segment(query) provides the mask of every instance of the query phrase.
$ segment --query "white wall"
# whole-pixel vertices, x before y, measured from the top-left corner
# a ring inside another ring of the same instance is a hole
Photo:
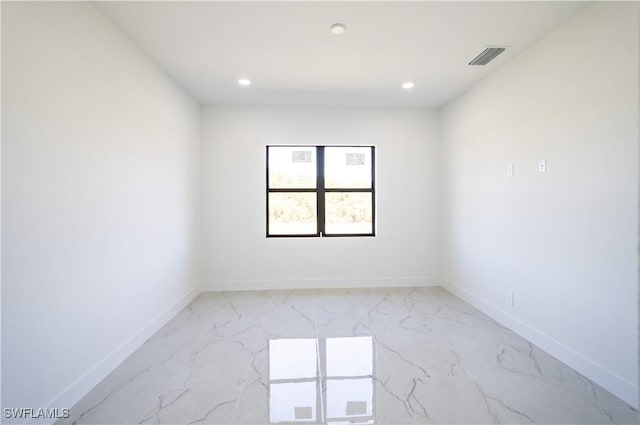
[[[368,109],[245,107],[209,107],[203,110],[203,130],[204,210],[206,218],[204,230],[204,289],[248,289],[420,285],[433,284],[438,273],[437,178],[437,114],[431,109]],[[377,237],[321,238],[265,238],[265,146],[271,144],[356,144],[376,146],[377,168]],[[332,262],[335,266],[335,272],[328,271]]]
[[[638,345],[637,249],[639,72],[638,63],[638,3],[597,3],[578,15],[444,108],[441,121],[442,219],[443,272],[453,292],[459,294],[633,405],[637,405]],[[537,161],[547,160],[547,173],[537,172]],[[507,163],[515,163],[515,176],[506,176]],[[515,294],[515,306],[509,304],[512,290]]]
[[[2,359],[3,407],[69,407],[190,298],[198,282],[198,242],[196,234],[199,206],[199,106],[88,3],[2,3],[2,208]]]

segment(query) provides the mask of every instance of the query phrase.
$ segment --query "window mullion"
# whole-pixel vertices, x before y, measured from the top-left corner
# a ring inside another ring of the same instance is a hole
[[[316,146],[317,180],[317,220],[318,236],[323,236],[325,232],[325,190],[324,167],[324,146]]]
[[[375,237],[376,215],[376,202],[375,198],[376,194],[376,182],[375,175],[376,177],[375,164],[376,164],[375,157],[375,148],[371,147],[371,196],[372,206],[371,204],[372,212],[372,225],[371,234]]]
[[[269,155],[270,151],[268,145],[266,148],[266,236],[269,237],[270,235],[270,230],[269,226],[270,220],[269,213],[270,209],[269,200],[269,191],[270,185],[269,172],[270,164]]]

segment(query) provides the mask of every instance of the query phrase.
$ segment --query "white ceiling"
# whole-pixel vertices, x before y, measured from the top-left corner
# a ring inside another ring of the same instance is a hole
[[[208,104],[341,105],[374,106],[440,106],[464,91],[585,7],[583,2],[242,2],[98,2],[98,7],[135,42],[200,102]],[[508,50],[486,66],[467,66],[468,62],[489,45],[509,45]],[[347,30],[341,37],[331,34],[328,27],[337,21],[346,24]],[[243,76],[253,81],[250,87],[241,87],[236,82]],[[415,81],[415,87],[411,92],[400,88],[404,81]]]

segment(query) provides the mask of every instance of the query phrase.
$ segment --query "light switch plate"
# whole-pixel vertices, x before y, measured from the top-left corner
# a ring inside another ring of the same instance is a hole
[[[541,172],[546,172],[546,160],[539,160],[538,163],[538,171]]]
[[[506,172],[507,176],[514,176],[514,163],[508,163],[507,167],[507,171]]]

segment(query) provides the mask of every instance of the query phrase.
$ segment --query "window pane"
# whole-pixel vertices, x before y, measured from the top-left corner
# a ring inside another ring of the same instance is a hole
[[[317,206],[315,193],[303,193],[288,192],[284,193],[269,193],[269,235],[284,235],[317,234]]]
[[[328,379],[326,383],[327,417],[329,418],[352,417],[373,416],[373,382],[372,378],[363,378],[361,379],[344,379],[340,380]]]
[[[270,412],[270,423],[297,422],[315,422],[316,415],[317,395],[317,381],[312,382],[284,383],[272,383],[270,386],[269,396]]]
[[[326,338],[326,373],[328,377],[343,376],[364,376],[373,375],[373,341],[371,336],[366,336],[362,337],[344,337]]]
[[[317,373],[317,354],[316,339],[304,338],[296,339],[275,339],[269,340],[269,370],[270,380],[284,379],[315,378]]]
[[[299,146],[297,147],[268,147],[269,163],[269,188],[316,188],[316,147]]]
[[[371,234],[373,230],[372,225],[372,193],[344,192],[332,192],[325,194],[325,232],[328,234]]]
[[[371,147],[325,147],[325,187],[330,188],[371,188],[371,182],[372,178],[371,169]]]

